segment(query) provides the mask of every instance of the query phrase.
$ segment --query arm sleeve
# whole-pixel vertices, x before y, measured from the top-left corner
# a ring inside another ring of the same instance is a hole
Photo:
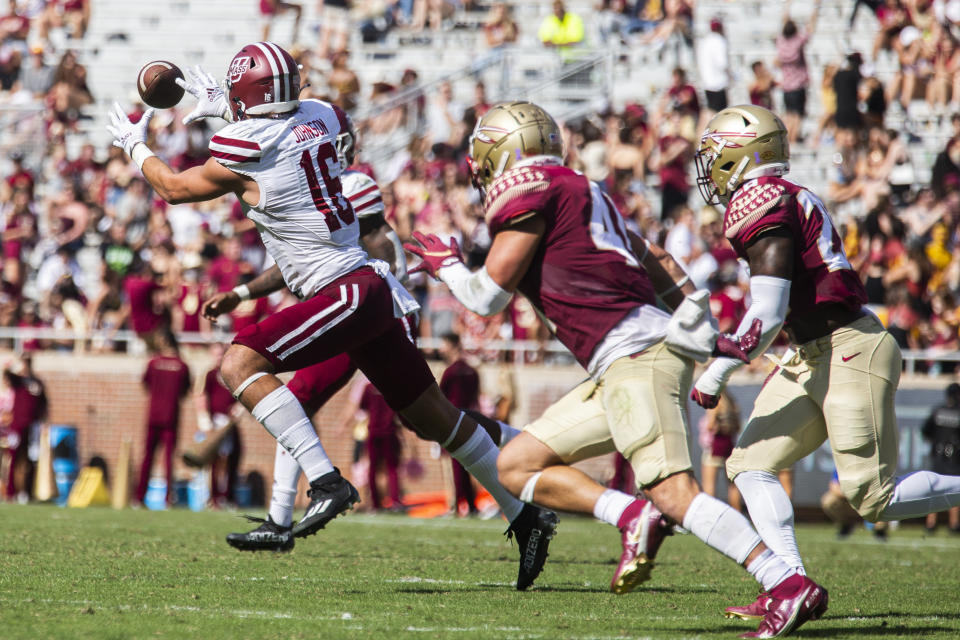
[[[490,277],[485,266],[473,273],[461,262],[457,262],[452,265],[438,270],[437,275],[449,288],[456,298],[469,310],[483,316],[491,316],[503,310],[507,305],[512,297],[512,293],[505,291]]]
[[[751,304],[737,329],[738,335],[748,331],[754,319],[760,318],[762,325],[762,331],[758,346],[750,353],[751,359],[763,353],[773,341],[782,327],[787,314],[791,282],[785,279],[768,276],[753,276],[750,280]],[[717,395],[722,391],[733,372],[740,368],[744,363],[739,360],[731,358],[716,358],[696,382],[696,388],[703,393]]]
[[[391,228],[386,235],[394,245],[395,255],[395,259],[393,267],[394,274],[399,282],[404,283],[408,280],[408,268],[404,249],[403,245],[395,231]]]

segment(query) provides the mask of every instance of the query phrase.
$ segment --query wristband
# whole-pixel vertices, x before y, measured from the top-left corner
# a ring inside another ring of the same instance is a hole
[[[151,151],[145,143],[136,143],[130,153],[131,157],[142,173],[142,170],[145,160],[151,157],[155,157],[155,153]]]
[[[672,286],[665,290],[656,294],[661,298],[664,296],[672,292],[681,288],[690,281],[690,276],[686,275],[685,277],[678,281]]]
[[[232,291],[239,297],[241,301],[249,300],[251,297],[251,293],[248,286],[244,283],[233,288]]]

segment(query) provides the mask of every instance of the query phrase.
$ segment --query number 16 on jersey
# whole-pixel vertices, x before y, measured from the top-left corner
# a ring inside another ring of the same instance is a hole
[[[315,161],[311,154],[309,149],[303,150],[299,163],[305,174],[313,202],[317,210],[324,215],[325,221],[330,232],[338,231],[344,224],[349,225],[353,223],[355,219],[354,213],[350,204],[342,194],[342,187],[339,175],[332,175],[332,171],[338,169],[339,161],[336,151],[332,143],[325,143],[318,146]],[[317,168],[323,184],[318,179]]]

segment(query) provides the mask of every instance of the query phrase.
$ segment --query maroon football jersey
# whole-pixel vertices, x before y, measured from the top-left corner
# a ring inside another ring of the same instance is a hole
[[[139,335],[151,332],[167,322],[166,311],[158,308],[154,301],[154,294],[163,288],[152,279],[135,276],[128,276],[124,282],[124,287],[130,307],[130,316],[133,329]]]
[[[360,403],[360,408],[368,414],[368,434],[375,437],[389,435],[395,433],[397,428],[396,419],[396,413],[392,410],[378,390],[371,383],[365,387]]]
[[[747,183],[736,192],[727,207],[724,222],[725,234],[740,257],[746,259],[746,247],[761,231],[777,226],[787,226],[795,239],[794,266],[786,324],[815,312],[818,305],[840,304],[854,310],[859,309],[867,300],[865,289],[846,257],[841,238],[835,229],[823,203],[815,194],[799,185],[779,177],[761,177]]]
[[[486,218],[492,234],[532,215],[539,215],[545,221],[546,229],[531,265],[517,288],[549,322],[550,329],[586,368],[594,350],[607,334],[631,311],[643,305],[655,303],[655,293],[647,275],[632,253],[623,220],[608,197],[584,176],[566,167],[550,165],[517,167],[504,173],[492,183],[486,201]]]
[[[13,391],[13,405],[10,418],[10,429],[21,434],[25,433],[26,429],[35,422],[44,418],[47,411],[47,399],[44,386],[38,379],[32,377],[9,374]]]
[[[207,399],[208,406],[211,414],[220,414],[229,415],[231,409],[236,401],[230,391],[221,380],[218,369],[214,368],[207,372],[205,379],[203,392]]]
[[[159,355],[152,358],[149,362],[142,381],[149,394],[149,424],[171,428],[176,428],[179,422],[179,402],[182,397],[186,396],[190,389],[190,379],[189,368],[179,357]]]

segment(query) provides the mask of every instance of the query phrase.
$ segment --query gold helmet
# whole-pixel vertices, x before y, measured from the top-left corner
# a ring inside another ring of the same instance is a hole
[[[483,195],[489,184],[506,170],[522,159],[537,156],[563,158],[564,152],[561,131],[554,119],[542,108],[530,102],[519,101],[495,104],[479,119],[469,140],[467,160],[474,184]]]
[[[702,135],[696,156],[697,182],[701,194],[707,203],[712,205],[721,204],[726,205],[733,193],[746,180],[762,176],[783,175],[789,170],[789,149],[786,129],[782,121],[772,112],[762,107],[753,105],[738,105],[721,110],[711,119]]]

